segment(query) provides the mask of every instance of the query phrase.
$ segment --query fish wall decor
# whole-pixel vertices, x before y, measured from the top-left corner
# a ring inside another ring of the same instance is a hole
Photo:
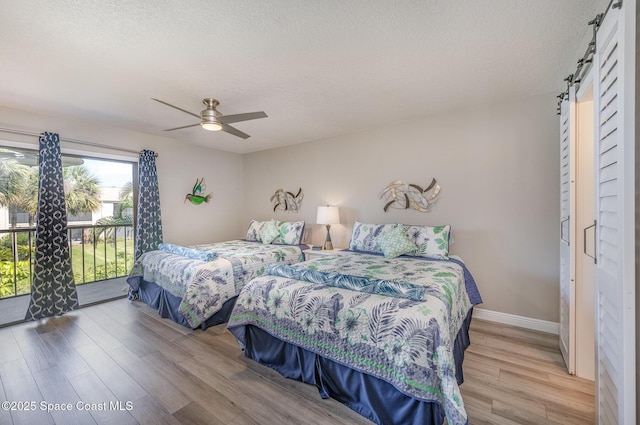
[[[285,211],[299,212],[304,195],[300,187],[298,191],[295,195],[291,192],[281,189],[277,189],[270,199],[274,203],[273,208],[274,212],[279,209]]]
[[[387,201],[383,209],[386,213],[389,208],[403,209],[407,209],[411,208],[421,212],[430,212],[430,210],[437,200],[436,198],[440,192],[441,189],[434,177],[431,183],[424,190],[421,186],[414,184],[408,184],[398,180],[393,181],[380,193],[380,198]]]

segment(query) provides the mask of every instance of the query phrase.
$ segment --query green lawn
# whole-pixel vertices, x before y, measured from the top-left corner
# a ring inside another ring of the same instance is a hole
[[[81,245],[72,245],[70,253],[75,283],[82,284],[117,277],[126,276],[133,266],[134,250],[134,239],[127,239],[125,248],[124,238],[118,238],[117,243],[112,241],[106,243],[98,241],[95,246],[91,244]],[[26,294],[30,292],[30,273],[28,261],[19,261],[17,268],[17,280],[14,288],[14,273],[13,262],[7,261],[0,261],[0,298],[16,295]]]
[[[82,245],[73,245],[70,253],[72,262],[72,267],[76,284],[80,284],[127,275],[133,265],[134,249],[134,242],[131,238],[126,241],[126,252],[125,249],[124,238],[118,238],[117,243],[110,242],[104,243],[98,242],[95,246],[91,244],[84,245],[84,259]]]

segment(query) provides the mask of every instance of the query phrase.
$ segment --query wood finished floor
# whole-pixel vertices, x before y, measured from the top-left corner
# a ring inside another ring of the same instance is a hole
[[[8,411],[0,408],[0,424],[177,424],[238,425],[291,424],[354,425],[371,423],[334,400],[321,400],[315,387],[282,378],[279,374],[245,359],[224,324],[202,331],[192,331],[165,319],[161,319],[147,305],[118,300],[70,313],[64,316],[0,329],[0,401],[35,402],[37,408],[32,411]],[[564,372],[556,336],[475,320],[472,322],[471,345],[467,351],[464,365],[465,381],[461,389],[471,424],[594,424],[594,389],[593,382],[573,377]],[[73,411],[54,410],[48,413],[40,408],[43,401],[47,403],[72,404]],[[109,402],[119,402],[120,410],[110,410]],[[95,410],[77,410],[77,402]],[[108,410],[96,410],[105,403]]]

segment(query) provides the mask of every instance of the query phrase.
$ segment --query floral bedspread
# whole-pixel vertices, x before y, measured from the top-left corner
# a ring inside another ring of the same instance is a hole
[[[130,286],[130,297],[135,297],[139,287],[140,279],[155,283],[181,299],[179,311],[194,329],[222,308],[223,303],[239,294],[244,283],[264,273],[266,266],[273,263],[292,264],[304,260],[302,252],[299,246],[281,245],[265,245],[259,242],[252,242],[241,240],[193,246],[191,248],[219,254],[217,259],[207,262],[159,250],[145,253],[136,261],[127,279]]]
[[[391,260],[380,256],[349,253],[324,257],[291,266],[294,270],[308,269],[345,276],[354,276],[401,282],[425,287],[421,301],[387,295],[366,293],[334,286],[267,274],[254,279],[242,288],[227,327],[243,346],[245,325],[254,325],[287,342],[294,344],[362,372],[375,376],[392,384],[400,391],[416,399],[440,403],[444,408],[450,424],[465,424],[467,418],[456,378],[453,350],[455,340],[465,318],[474,304],[481,302],[472,278],[461,262],[397,257]],[[467,287],[475,289],[473,299],[468,296]]]

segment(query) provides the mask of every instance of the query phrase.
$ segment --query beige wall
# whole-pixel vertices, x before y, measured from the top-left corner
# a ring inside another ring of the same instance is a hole
[[[157,162],[163,224],[164,241],[186,245],[237,238],[245,226],[240,213],[244,201],[243,186],[243,160],[241,155],[223,152],[190,145],[187,140],[180,141],[138,133],[87,121],[70,120],[0,107],[0,127],[24,130],[34,132],[51,131],[59,133],[62,138],[78,139],[138,151],[145,148],[158,152]],[[213,192],[213,200],[208,204],[196,206],[183,202],[186,194],[190,192],[197,177],[205,177],[208,191]],[[101,152],[110,155],[128,156],[137,161],[137,155],[115,151],[62,143],[63,149]],[[5,140],[29,143],[37,149],[37,138],[30,136],[21,136],[0,132],[0,140]]]
[[[454,242],[452,253],[462,256],[476,279],[484,300],[484,309],[558,322],[559,132],[555,95],[546,95],[488,107],[472,108],[441,114],[415,122],[391,123],[356,134],[245,155],[245,196],[244,227],[252,219],[278,218],[284,220],[305,220],[311,227],[310,243],[321,244],[324,238],[324,226],[314,225],[317,206],[328,204],[341,206],[341,225],[332,226],[332,239],[336,247],[346,247],[354,220],[373,223],[452,224]],[[437,205],[430,214],[401,210],[383,211],[379,193],[392,179],[426,186],[434,176],[442,188]],[[279,188],[295,192],[301,186],[305,195],[300,213],[273,213],[269,197]]]
[[[311,243],[322,244],[325,228],[314,224],[317,205],[331,204],[341,206],[342,224],[332,227],[333,245],[346,247],[354,220],[379,223],[392,222],[435,224],[451,223],[455,242],[451,251],[463,257],[476,278],[484,299],[484,309],[558,322],[558,121],[555,112],[555,96],[547,95],[489,107],[459,110],[408,123],[393,123],[356,134],[250,154],[243,156],[203,148],[161,137],[146,135],[95,123],[42,116],[7,108],[0,108],[0,126],[39,132],[46,130],[59,132],[63,137],[85,140],[136,150],[147,148],[159,152],[158,165],[165,241],[186,245],[242,237],[249,220],[275,217],[284,220],[304,220],[309,223]],[[438,203],[430,214],[395,210],[383,213],[379,192],[393,179],[426,186],[435,176],[442,188]],[[299,213],[273,212],[269,198],[279,188],[295,192],[300,186],[306,195]],[[204,177],[214,197],[210,204],[197,206],[182,203],[197,177]],[[36,143],[35,138],[0,133],[2,139]],[[66,145],[73,149],[88,151],[87,147]],[[119,154],[105,149],[106,154]]]

